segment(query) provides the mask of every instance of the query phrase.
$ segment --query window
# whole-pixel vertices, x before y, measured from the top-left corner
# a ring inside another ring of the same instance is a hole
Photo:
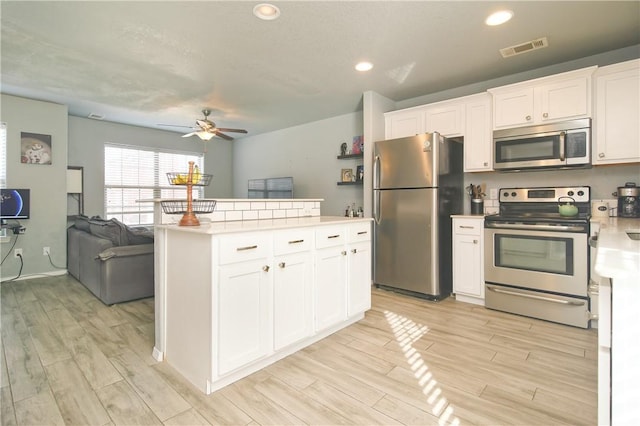
[[[105,181],[105,214],[108,219],[115,218],[128,225],[153,225],[153,203],[141,203],[137,200],[148,200],[156,198],[171,198],[186,199],[186,186],[180,186],[170,185],[166,175],[169,172],[188,172],[188,161],[193,161],[203,173],[203,155],[199,154],[111,144],[105,144],[104,159]],[[193,186],[193,198],[204,198],[204,187]]]
[[[7,162],[6,145],[6,123],[0,123],[0,188],[6,188],[6,166]]]

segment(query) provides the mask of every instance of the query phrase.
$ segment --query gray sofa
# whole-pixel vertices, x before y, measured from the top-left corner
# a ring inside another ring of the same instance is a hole
[[[131,228],[114,219],[108,220],[81,216],[75,219],[75,224],[67,229],[67,248],[68,272],[104,303],[108,305],[154,296],[154,255],[153,232],[143,228]]]

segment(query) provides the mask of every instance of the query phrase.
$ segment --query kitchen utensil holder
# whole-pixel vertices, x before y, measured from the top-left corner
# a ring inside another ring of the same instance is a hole
[[[474,215],[483,215],[484,213],[484,200],[481,198],[471,198],[471,214]]]

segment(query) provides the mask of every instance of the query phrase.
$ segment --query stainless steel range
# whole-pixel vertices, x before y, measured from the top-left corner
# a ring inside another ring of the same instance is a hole
[[[533,188],[501,188],[499,197],[500,205],[499,214],[487,216],[485,222],[485,307],[579,327],[588,328],[590,319],[588,289],[589,277],[589,251],[590,187],[537,187]]]

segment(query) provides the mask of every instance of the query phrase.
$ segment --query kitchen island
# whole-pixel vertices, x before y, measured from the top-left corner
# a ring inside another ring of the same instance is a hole
[[[275,219],[227,221],[204,223],[199,226],[155,225],[156,295],[156,341],[153,353],[154,359],[166,361],[202,391],[208,394],[254,372],[363,318],[371,303],[371,219],[319,216]]]
[[[640,234],[640,219],[610,218],[601,221],[597,244],[595,271],[604,278],[600,283],[600,313],[598,334],[599,380],[599,392],[598,425],[621,424],[640,424],[640,406],[638,402],[638,383],[640,383],[640,366],[637,362],[640,358],[640,333],[637,328],[640,323],[640,240],[635,240],[627,235],[627,231],[634,231]]]

